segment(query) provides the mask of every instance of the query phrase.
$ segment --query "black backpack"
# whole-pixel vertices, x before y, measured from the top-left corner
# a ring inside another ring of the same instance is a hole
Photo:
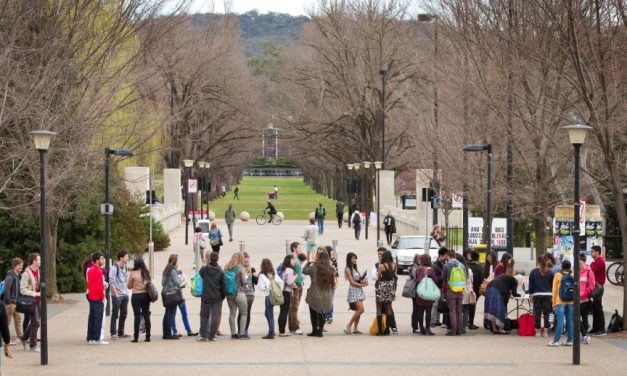
[[[612,333],[614,333],[619,332],[624,330],[624,325],[623,318],[619,315],[618,310],[615,310],[615,312],[611,317],[607,330],[607,332]]]
[[[356,214],[353,215],[353,221],[352,219],[353,224],[360,224],[361,222],[361,216]]]

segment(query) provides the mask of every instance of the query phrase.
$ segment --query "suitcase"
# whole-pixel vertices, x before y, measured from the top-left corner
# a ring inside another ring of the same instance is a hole
[[[519,316],[518,322],[518,330],[519,336],[535,336],[535,321],[533,313],[526,313]]]

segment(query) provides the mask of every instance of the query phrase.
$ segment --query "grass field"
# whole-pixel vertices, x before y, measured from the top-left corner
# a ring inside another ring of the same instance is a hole
[[[317,193],[303,182],[303,178],[261,177],[245,177],[238,186],[240,200],[233,200],[233,193],[234,187],[227,193],[226,197],[210,201],[209,210],[214,211],[218,218],[223,218],[228,204],[233,204],[235,212],[249,211],[252,220],[263,211],[268,200],[268,193],[273,191],[275,184],[279,190],[278,199],[273,201],[274,206],[285,215],[285,220],[307,220],[308,216],[321,202],[327,211],[327,219],[332,219],[335,215],[335,201]]]

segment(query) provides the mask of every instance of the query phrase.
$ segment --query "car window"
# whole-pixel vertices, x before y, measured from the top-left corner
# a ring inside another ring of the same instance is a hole
[[[399,241],[398,248],[401,249],[423,249],[424,247],[424,238],[420,237],[410,237],[408,238],[400,238]]]

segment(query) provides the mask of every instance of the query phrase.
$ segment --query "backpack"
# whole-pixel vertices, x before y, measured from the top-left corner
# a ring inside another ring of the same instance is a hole
[[[269,278],[269,283],[270,291],[269,298],[271,305],[275,306],[276,305],[281,305],[284,303],[284,299],[283,294],[281,287],[274,277],[270,279]]]
[[[319,207],[317,208],[316,209],[316,217],[318,218],[322,218],[324,215],[324,208]]]
[[[226,294],[229,296],[236,296],[238,292],[236,280],[237,272],[239,268],[237,267],[230,270],[226,270],[225,272],[226,282]]]
[[[191,279],[191,283],[190,285],[191,291],[191,295],[194,297],[200,297],[202,294],[203,287],[202,283],[202,279],[199,273],[200,272],[195,272]]]
[[[279,263],[276,267],[276,274],[280,277],[278,278],[282,278],[283,274],[283,263]]]
[[[426,276],[425,276],[418,285],[416,289],[416,294],[422,299],[428,301],[434,301],[434,302],[439,300],[441,295],[440,290],[432,279]]]
[[[572,302],[574,299],[574,281],[572,273],[566,274],[562,271],[562,277],[560,282],[559,291],[559,298],[564,302]]]
[[[466,286],[467,278],[466,274],[464,270],[460,264],[453,267],[450,273],[448,280],[448,286],[451,291],[455,293],[459,293],[464,291]]]
[[[617,332],[625,330],[624,329],[624,325],[623,318],[619,315],[618,310],[615,310],[615,312],[611,317],[607,330],[608,333],[613,333]]]
[[[0,282],[0,296],[2,296],[4,292],[5,286],[5,282],[4,280]]]
[[[354,214],[352,220],[353,224],[360,224],[361,222],[361,215],[357,214]]]

